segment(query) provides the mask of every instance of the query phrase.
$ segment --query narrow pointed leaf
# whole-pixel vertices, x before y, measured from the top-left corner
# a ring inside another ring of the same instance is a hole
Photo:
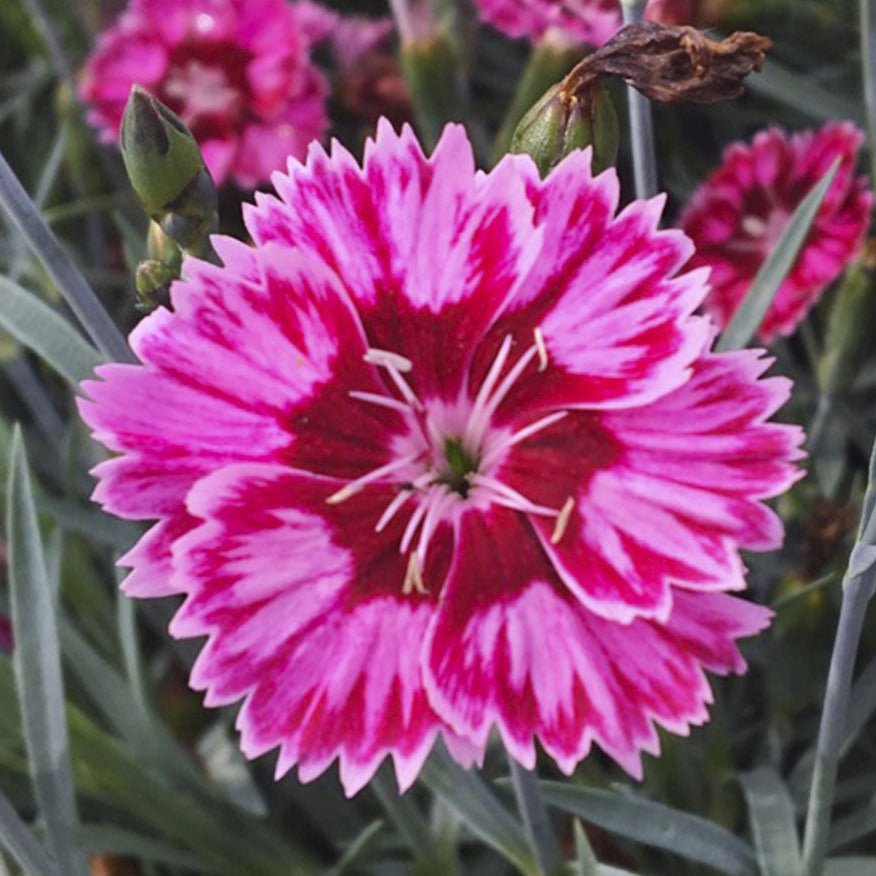
[[[730,876],[753,876],[757,871],[754,851],[743,841],[728,831],[705,819],[640,798],[607,791],[553,782],[542,782],[546,802],[596,825],[634,841],[669,851],[682,857],[708,865]]]
[[[576,872],[577,876],[598,876],[599,870],[599,866],[598,861],[591,847],[584,829],[580,822],[576,819],[574,823],[574,831],[576,854]]]
[[[442,797],[449,806],[455,810],[469,830],[495,849],[516,866],[523,874],[539,874],[540,870],[535,857],[526,841],[523,826],[506,810],[475,772],[464,770],[458,766],[441,747],[437,746],[421,773],[421,778],[432,791]]]
[[[94,367],[102,361],[102,357],[96,349],[87,342],[71,324],[36,296],[6,278],[0,277],[0,326],[7,331],[23,345],[35,353],[75,387],[79,381],[90,375]]]
[[[49,876],[61,876],[54,862],[21,819],[4,793],[0,789],[0,844],[15,860],[25,873]]]
[[[792,801],[785,785],[778,773],[772,768],[762,767],[740,776],[740,782],[748,805],[749,819],[761,876],[795,876],[799,872],[800,862],[799,840]]]
[[[835,176],[840,162],[838,157],[820,182],[813,188],[796,209],[769,257],[760,268],[747,295],[717,343],[717,349],[725,351],[741,348],[747,345],[760,325],[782,283],[794,264],[811,226]]]
[[[344,876],[354,868],[359,859],[384,827],[384,822],[378,819],[367,826],[352,842],[336,865],[329,870],[326,876]]]
[[[48,227],[31,199],[21,185],[4,156],[0,152],[0,206],[19,230],[56,284],[72,310],[97,346],[114,361],[131,361],[133,356],[123,336],[75,264]]]
[[[64,694],[55,610],[20,432],[16,427],[12,441],[7,492],[7,536],[9,544],[9,587],[16,646],[13,655],[21,715],[35,796],[40,814],[46,825],[48,845],[65,876],[88,873],[84,856],[78,848],[76,838],[78,827],[74,789],[70,765]]]

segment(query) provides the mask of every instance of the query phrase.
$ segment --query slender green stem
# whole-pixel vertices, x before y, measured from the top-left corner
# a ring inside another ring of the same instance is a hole
[[[561,868],[560,856],[556,838],[538,782],[537,772],[524,769],[510,754],[508,759],[512,784],[520,813],[529,841],[537,856],[540,868],[546,874],[559,873]]]
[[[580,50],[573,50],[557,41],[555,37],[547,36],[536,45],[528,61],[494,143],[492,158],[492,164],[497,163],[508,151],[515,131],[522,118],[547,90],[569,72],[576,60],[580,60],[581,54]]]
[[[658,181],[656,155],[651,106],[649,100],[629,85],[627,91],[636,198],[641,199],[651,198],[658,193]],[[642,20],[647,0],[622,0],[623,15],[625,24],[637,23]]]
[[[871,166],[871,173],[876,179],[876,0],[860,0],[860,39],[862,63],[862,73],[867,125],[869,137],[869,147]]]
[[[838,768],[848,716],[853,672],[867,605],[872,591],[874,571],[872,567],[863,575],[857,576],[848,581],[844,592],[836,637],[832,654],[816,751],[805,829],[802,868],[802,876],[822,876],[827,851],[829,830]]]
[[[58,287],[70,307],[99,349],[111,358],[120,361],[131,361],[132,355],[124,338],[79,270],[52,233],[1,153],[0,154],[0,205],[21,233]]]

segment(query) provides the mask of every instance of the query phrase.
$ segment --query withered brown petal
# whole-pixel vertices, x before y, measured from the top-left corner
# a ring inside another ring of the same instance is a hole
[[[740,97],[744,90],[743,81],[750,73],[761,69],[766,51],[773,45],[769,38],[752,32],[736,32],[720,41],[713,40],[697,29],[686,26],[669,26],[647,21],[626,26],[607,44],[586,58],[567,78],[566,87],[576,90],[601,75],[618,75],[650,99],[662,102],[683,101],[709,103]]]

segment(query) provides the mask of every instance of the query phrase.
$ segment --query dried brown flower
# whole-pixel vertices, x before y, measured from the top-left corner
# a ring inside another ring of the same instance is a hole
[[[736,32],[721,41],[713,40],[697,29],[686,26],[670,26],[647,21],[625,26],[608,44],[589,56],[571,72],[564,83],[564,89],[577,91],[602,75],[618,75],[650,99],[662,102],[684,101],[710,103],[739,97],[744,91],[743,81],[750,73],[761,69],[766,51],[773,45],[769,38],[752,32]]]

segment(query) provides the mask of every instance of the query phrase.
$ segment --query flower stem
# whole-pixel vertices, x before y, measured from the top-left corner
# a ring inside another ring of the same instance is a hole
[[[867,605],[876,590],[876,444],[874,444],[858,534],[843,581],[843,595],[837,633],[830,665],[818,738],[806,821],[801,876],[819,876],[823,871],[828,844],[828,837],[839,762],[846,737],[853,673]]]
[[[628,106],[636,198],[649,199],[658,193],[658,182],[652,113],[649,100],[629,85],[627,86]],[[622,0],[624,24],[635,24],[642,20],[647,0]]]
[[[538,782],[537,772],[526,770],[509,754],[510,775],[519,811],[529,842],[536,854],[541,871],[546,874],[557,874],[561,872],[560,856],[556,839]]]
[[[831,814],[840,754],[848,715],[853,672],[866,609],[870,596],[872,569],[867,574],[850,582],[843,597],[837,633],[831,660],[817,745],[805,830],[802,872],[803,876],[821,876],[826,855]]]
[[[44,266],[72,310],[100,350],[116,361],[132,361],[132,355],[124,338],[79,270],[47,226],[36,207],[23,188],[2,154],[0,152],[0,205],[28,243]]]

